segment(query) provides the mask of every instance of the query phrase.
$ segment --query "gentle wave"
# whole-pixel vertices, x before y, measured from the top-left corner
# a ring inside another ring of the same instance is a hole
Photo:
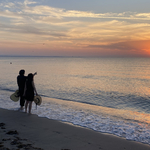
[[[25,69],[26,75],[31,72],[37,71],[38,75],[34,79],[37,90],[39,94],[42,94],[43,102],[41,106],[36,110],[33,105],[33,113],[39,115],[39,116],[62,121],[89,128],[99,132],[104,132],[114,134],[125,138],[150,144],[150,126],[150,108],[149,110],[150,102],[149,95],[150,87],[149,89],[150,81],[150,59],[140,58],[86,58],[44,57],[1,57],[0,62],[1,71],[0,74],[1,78],[0,79],[1,84],[0,87],[0,107],[6,109],[17,110],[19,107],[19,103],[13,103],[8,96],[18,88],[16,78],[20,69]]]
[[[51,92],[46,91],[46,93],[41,90],[37,90],[41,93],[45,93],[43,94],[39,94],[43,97],[48,98],[53,98],[68,101],[73,101],[87,104],[101,106],[110,108],[121,109],[129,110],[133,111],[142,112],[150,114],[150,110],[149,108],[150,104],[150,100],[148,95],[142,96],[131,94],[126,94],[113,91],[109,92],[101,91],[102,90],[91,91],[91,93],[87,92],[88,93],[83,92],[83,91],[79,93],[75,93],[75,94],[71,91],[69,91],[69,94],[66,90],[64,93],[60,91],[60,92],[52,90]],[[5,93],[11,92],[15,92],[16,91],[8,88],[1,88],[0,86],[0,90],[4,92]],[[95,93],[94,95],[92,94]]]
[[[132,140],[144,143],[150,144],[150,128],[148,124],[150,123],[150,115],[131,111],[124,110],[120,110],[116,109],[97,106],[86,104],[70,101],[61,100],[50,98],[43,97],[43,102],[41,106],[39,106],[36,110],[35,104],[33,104],[33,109],[31,113],[36,114],[40,117],[47,117],[47,118],[71,123],[79,126],[84,127],[100,132],[113,134],[118,136],[123,137],[129,140]],[[10,100],[8,94],[7,96],[2,94],[0,96],[0,107],[5,109],[12,110],[17,110],[19,107],[19,103],[20,102],[16,103]]]

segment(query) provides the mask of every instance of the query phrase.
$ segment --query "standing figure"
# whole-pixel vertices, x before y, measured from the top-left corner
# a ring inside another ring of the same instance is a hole
[[[23,110],[24,105],[25,101],[25,98],[23,97],[25,84],[27,78],[28,77],[24,76],[25,72],[25,70],[21,70],[20,69],[19,74],[17,77],[17,83],[19,88],[20,102],[20,110]]]
[[[32,103],[34,99],[34,92],[37,96],[38,95],[35,87],[33,79],[34,76],[31,72],[30,75],[29,73],[26,81],[25,88],[25,89],[24,93],[26,101],[25,107],[25,111],[27,114],[27,108],[30,109],[28,110],[29,114],[31,114],[32,104]],[[29,103],[29,108],[28,106]]]

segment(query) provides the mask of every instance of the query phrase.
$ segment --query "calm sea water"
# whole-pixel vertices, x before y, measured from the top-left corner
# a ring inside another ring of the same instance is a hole
[[[85,58],[63,57],[0,57],[0,106],[1,108],[17,110],[19,107],[19,102],[16,103],[11,101],[9,97],[17,88],[16,78],[20,69],[25,69],[26,74],[37,72],[37,76],[35,76],[35,84],[38,92],[42,97],[43,101],[41,106],[36,110],[33,104],[33,113],[41,117],[46,117],[50,119],[60,120],[62,121],[89,128],[97,131],[114,134],[128,139],[150,144],[150,67],[150,58]]]

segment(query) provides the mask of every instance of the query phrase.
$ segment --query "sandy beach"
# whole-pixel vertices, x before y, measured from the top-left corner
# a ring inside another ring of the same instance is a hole
[[[132,141],[128,141],[128,140],[111,135],[107,134],[99,133],[88,129],[75,126],[57,121],[45,118],[41,118],[36,115],[30,115],[23,112],[15,111],[10,110],[0,109],[0,150],[26,150],[24,149],[32,150],[36,149],[37,150],[150,150],[150,146],[148,145]]]

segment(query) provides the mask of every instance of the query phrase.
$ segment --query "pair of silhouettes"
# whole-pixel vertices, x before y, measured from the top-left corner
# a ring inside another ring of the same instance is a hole
[[[20,69],[19,74],[17,77],[17,83],[19,88],[20,100],[20,110],[23,110],[24,108],[23,108],[25,104],[25,107],[25,111],[26,113],[28,108],[28,112],[31,113],[32,105],[32,103],[34,99],[34,92],[37,96],[38,94],[35,87],[34,81],[34,77],[37,73],[35,72],[34,74],[30,73],[29,72],[28,76],[25,76],[25,70],[21,70]]]

